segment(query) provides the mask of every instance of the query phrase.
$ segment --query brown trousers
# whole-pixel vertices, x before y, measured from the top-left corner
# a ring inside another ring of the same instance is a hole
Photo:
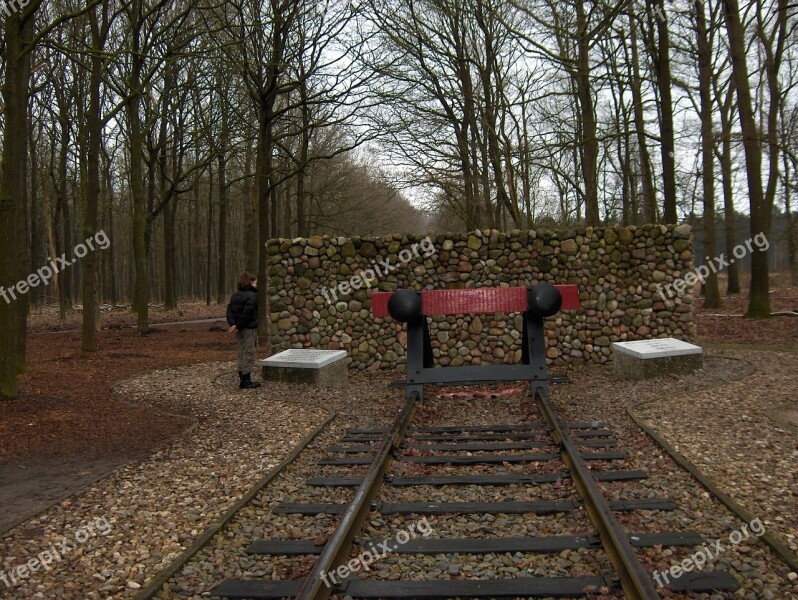
[[[256,356],[256,352],[258,340],[257,329],[245,329],[236,331],[236,337],[238,349],[238,371],[247,376],[252,373]]]

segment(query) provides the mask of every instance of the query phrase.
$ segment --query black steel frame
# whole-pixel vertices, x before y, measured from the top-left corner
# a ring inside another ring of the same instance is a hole
[[[487,365],[452,367],[434,366],[428,322],[426,316],[422,315],[408,322],[407,361],[407,380],[406,394],[409,399],[415,393],[423,401],[425,384],[441,384],[497,381],[530,381],[530,392],[533,397],[537,392],[546,398],[548,391],[548,372],[546,360],[546,344],[542,317],[533,314],[528,310],[523,312],[522,345],[522,355],[520,364],[506,365]]]

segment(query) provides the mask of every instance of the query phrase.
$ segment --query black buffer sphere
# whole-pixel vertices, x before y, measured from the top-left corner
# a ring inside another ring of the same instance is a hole
[[[541,317],[548,317],[557,313],[560,309],[562,305],[562,296],[559,290],[549,283],[541,283],[528,288],[528,305],[530,312],[534,315]]]
[[[413,321],[421,315],[421,296],[417,291],[401,289],[393,293],[388,302],[388,310],[392,317],[399,322],[406,323]]]

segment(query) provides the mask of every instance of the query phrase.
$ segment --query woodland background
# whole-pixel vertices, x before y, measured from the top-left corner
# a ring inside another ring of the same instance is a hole
[[[771,252],[751,255],[748,316],[770,316],[769,271],[785,270],[798,282],[795,200],[798,147],[796,7],[785,0],[621,0],[367,0],[362,2],[295,0],[32,0],[24,6],[2,0],[0,144],[0,284],[8,288],[102,229],[112,241],[109,250],[89,254],[51,281],[10,303],[0,302],[0,399],[16,396],[16,376],[25,370],[26,319],[31,305],[57,302],[63,315],[79,304],[83,311],[83,350],[96,350],[100,303],[132,303],[141,333],[148,332],[151,300],[176,308],[179,298],[225,303],[238,272],[249,268],[265,280],[265,240],[277,237],[494,229],[566,229],[585,225],[689,222],[694,225],[700,256],[716,256],[761,231],[771,240]],[[714,277],[704,285],[705,306],[718,306],[722,292],[740,292],[740,263],[734,264],[722,291]],[[261,315],[268,310],[262,288]]]

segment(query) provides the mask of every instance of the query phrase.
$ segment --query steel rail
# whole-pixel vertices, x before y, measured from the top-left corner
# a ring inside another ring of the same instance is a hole
[[[295,597],[296,600],[326,600],[333,591],[324,580],[324,576],[332,572],[349,558],[354,539],[370,511],[372,503],[384,480],[384,476],[391,462],[393,452],[396,448],[412,418],[416,408],[418,395],[414,393],[406,402],[389,433],[385,437],[374,460],[357,489],[354,498],[345,511],[335,531],[326,544],[313,568],[303,582]]]
[[[615,517],[606,499],[598,487],[569,432],[547,400],[539,394],[535,394],[535,399],[544,417],[552,427],[552,434],[561,446],[563,461],[570,470],[572,479],[584,501],[587,512],[598,531],[603,545],[620,578],[621,585],[627,598],[631,600],[656,600],[660,598],[650,575],[637,557],[627,535]]]

